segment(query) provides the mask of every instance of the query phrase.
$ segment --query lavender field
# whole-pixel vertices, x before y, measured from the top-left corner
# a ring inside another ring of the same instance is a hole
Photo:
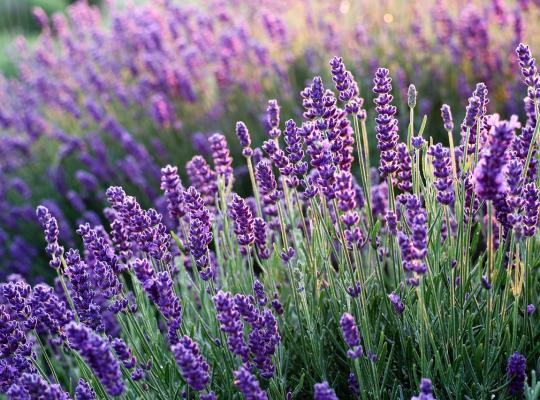
[[[316,399],[398,399],[402,400],[465,399],[540,399],[540,251],[539,228],[540,188],[540,76],[534,56],[540,57],[539,0],[379,0],[250,0],[109,0],[97,5],[79,1],[56,13],[36,6],[31,14],[41,33],[10,37],[0,63],[0,115],[0,398],[17,400],[164,399]]]

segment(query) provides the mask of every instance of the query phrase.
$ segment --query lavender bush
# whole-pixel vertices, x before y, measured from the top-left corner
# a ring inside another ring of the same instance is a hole
[[[507,114],[520,113],[519,64],[526,53],[513,51],[524,37],[534,41],[538,7],[538,1],[487,1],[472,3],[438,0],[419,3],[395,1],[331,1],[315,5],[308,1],[280,1],[248,2],[215,0],[204,2],[161,0],[136,4],[108,1],[103,11],[79,1],[64,14],[48,15],[38,8],[33,12],[43,32],[34,44],[19,37],[10,50],[19,75],[0,79],[0,210],[1,276],[13,271],[34,278],[47,272],[41,267],[46,255],[35,241],[38,230],[32,213],[36,205],[44,203],[60,222],[60,237],[67,246],[80,244],[72,233],[83,220],[97,225],[109,222],[103,213],[105,188],[119,184],[138,198],[142,205],[158,209],[170,229],[175,221],[168,218],[165,199],[159,191],[160,165],[183,164],[192,156],[192,148],[206,157],[211,153],[208,137],[217,130],[224,130],[234,155],[239,155],[245,143],[232,141],[234,124],[239,118],[248,125],[255,144],[259,145],[267,131],[283,130],[293,153],[300,138],[291,125],[282,125],[276,130],[261,113],[267,98],[278,98],[283,116],[298,118],[303,112],[295,97],[313,73],[335,82],[338,98],[347,113],[363,107],[355,92],[361,87],[366,103],[379,94],[367,90],[379,64],[389,66],[393,72],[392,105],[406,111],[411,99],[407,86],[411,81],[422,94],[415,105],[414,122],[419,125],[425,113],[434,121],[442,102],[450,104],[458,118],[477,81],[483,81],[490,92],[491,107]],[[238,191],[245,194],[247,172],[235,156]],[[350,73],[337,58],[333,60],[330,69],[320,67],[335,54],[341,54],[358,81],[352,86]],[[393,115],[402,127],[408,123],[407,111]],[[438,121],[427,127],[440,141]],[[368,131],[375,129],[375,118],[364,119]],[[385,157],[393,158],[393,151],[383,150]],[[389,146],[396,140],[391,127]],[[411,172],[406,168],[398,174],[405,177]],[[397,157],[406,156],[401,145]],[[373,151],[378,143],[370,141]],[[182,179],[188,178],[181,167]],[[294,182],[300,178],[287,175]]]
[[[210,137],[212,166],[198,155],[187,164],[187,181],[180,178],[178,168],[168,165],[160,171],[166,214],[145,207],[125,189],[114,185],[105,191],[107,226],[83,217],[77,232],[85,250],[80,254],[62,238],[63,223],[46,204],[37,208],[52,268],[57,276],[55,284],[30,286],[21,276],[11,274],[1,286],[0,389],[9,399],[178,398],[203,399],[230,398],[263,399],[372,399],[537,398],[540,391],[533,369],[538,367],[540,330],[536,309],[539,298],[538,215],[540,204],[537,158],[540,76],[529,48],[521,43],[517,48],[524,85],[526,119],[494,113],[484,84],[477,85],[457,137],[449,106],[441,107],[449,148],[424,137],[426,122],[415,124],[416,105],[422,101],[422,92],[411,88],[408,102],[409,120],[402,140],[390,69],[378,68],[373,81],[374,108],[365,103],[356,81],[340,58],[330,60],[334,89],[317,76],[302,92],[303,118],[283,122],[278,101],[270,100],[267,108],[268,138],[261,147],[254,147],[247,124],[238,123],[236,131],[253,189],[250,197],[237,194],[228,141],[220,133]],[[370,164],[369,142],[376,141],[382,157]],[[367,120],[375,120],[375,134],[367,130]]]

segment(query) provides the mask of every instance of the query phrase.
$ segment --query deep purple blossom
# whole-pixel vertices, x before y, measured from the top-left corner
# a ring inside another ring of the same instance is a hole
[[[398,143],[396,147],[397,153],[397,157],[398,169],[396,172],[397,186],[401,191],[410,192],[412,191],[413,184],[412,181],[412,159],[405,143]]]
[[[477,129],[476,125],[480,110],[482,106],[480,98],[473,96],[469,98],[467,107],[466,108],[466,114],[463,122],[461,126],[461,144],[463,149],[467,148],[466,154],[472,154],[475,152],[477,137]],[[468,143],[465,143],[467,139],[468,134]]]
[[[246,157],[250,157],[253,155],[253,151],[250,146],[251,146],[251,137],[248,130],[247,126],[241,121],[236,122],[236,135],[243,149],[242,154]]]
[[[85,380],[81,378],[75,390],[75,400],[94,400],[96,399],[96,395],[94,390],[93,389]]]
[[[267,114],[267,122],[269,129],[268,136],[273,139],[278,138],[281,134],[281,130],[279,129],[280,119],[280,108],[278,104],[277,100],[273,99],[268,101]]]
[[[209,366],[200,353],[199,345],[186,335],[171,348],[177,363],[180,368],[183,377],[191,388],[198,391],[203,390],[208,383],[210,379],[208,372],[209,370]]]
[[[161,169],[161,188],[165,193],[167,201],[169,213],[175,222],[177,222],[183,218],[187,211],[184,203],[183,194],[183,187],[180,181],[177,168],[170,165],[168,165]]]
[[[53,217],[47,208],[43,206],[37,206],[36,213],[37,217],[40,224],[44,230],[47,246],[46,248],[47,252],[52,258],[48,265],[56,269],[60,268],[61,264],[61,260],[64,251],[63,247],[58,244],[59,231],[57,219]]]
[[[238,241],[244,252],[246,247],[247,247],[254,243],[255,239],[254,234],[254,222],[252,213],[245,200],[235,193],[233,193],[229,208],[229,212],[234,223],[234,230]]]
[[[414,396],[410,399],[413,400],[435,400],[435,397],[433,395],[433,389],[431,380],[427,379],[428,378],[424,378],[421,380],[420,387],[420,393],[418,396]]]
[[[173,344],[178,341],[177,331],[180,327],[182,320],[182,307],[179,299],[174,292],[172,279],[168,272],[164,271],[156,273],[147,259],[137,259],[132,262],[132,267],[138,280],[150,299],[157,307],[167,321],[168,332],[169,336],[169,341]]]
[[[524,390],[524,385],[526,378],[526,358],[518,352],[515,352],[509,357],[507,367],[507,375],[509,380],[509,384],[508,389],[511,395],[516,396],[522,395]]]
[[[398,133],[398,123],[396,118],[395,120],[396,107],[391,104],[393,97],[391,94],[392,87],[388,69],[384,68],[378,68],[375,75],[373,92],[377,94],[375,101],[377,114],[376,121],[377,140],[378,142],[377,147],[380,152],[380,165],[379,170],[382,175],[386,175],[391,174],[397,171],[398,167],[396,160],[397,155],[395,149],[399,138]]]
[[[497,195],[505,193],[508,187],[504,175],[504,170],[508,157],[507,151],[514,137],[514,129],[519,126],[513,117],[511,121],[502,121],[492,128],[490,132],[487,146],[480,154],[478,163],[473,174],[473,182],[475,186],[475,191],[479,198],[483,200],[495,200]]]
[[[527,45],[520,43],[517,48],[516,51],[518,58],[525,84],[528,86],[528,95],[531,99],[535,99],[535,100],[540,98],[540,77],[536,65],[536,61]]]
[[[225,136],[219,133],[215,133],[208,139],[210,143],[212,152],[212,156],[214,163],[215,170],[218,176],[223,177],[225,185],[226,186],[233,183],[233,177],[232,160],[227,142]]]
[[[8,399],[13,400],[26,400],[33,399],[56,400],[69,400],[70,398],[68,394],[62,390],[58,384],[49,384],[39,373],[25,373],[18,379],[17,383],[12,385],[7,392]]]
[[[444,205],[450,205],[454,203],[455,196],[452,178],[452,168],[450,154],[450,150],[444,147],[439,143],[436,145],[430,147],[427,154],[432,157],[433,173],[435,177],[434,185],[437,190],[437,194],[436,197],[438,202]]]
[[[265,293],[263,284],[257,279],[254,283],[253,286],[253,290],[255,294],[257,301],[260,306],[264,306],[268,303],[268,299]]]
[[[531,182],[526,185],[523,190],[525,202],[524,206],[523,225],[523,232],[524,236],[530,237],[534,236],[537,228],[538,222],[538,216],[540,204],[540,198],[539,200],[540,193],[534,182]]]
[[[264,260],[269,258],[271,254],[271,251],[267,244],[267,241],[268,231],[266,222],[262,218],[256,217],[253,222],[254,236],[254,240],[259,258]]]
[[[397,314],[402,314],[405,308],[405,306],[401,300],[401,298],[396,293],[392,293],[388,295],[388,297],[394,308]]]
[[[264,205],[264,210],[265,215],[276,216],[277,214],[276,204],[282,194],[277,188],[277,183],[270,164],[266,161],[260,161],[256,167],[256,177]]]
[[[448,131],[452,131],[454,127],[454,124],[451,111],[450,106],[446,104],[443,104],[441,108],[441,114],[444,125],[444,128]]]
[[[186,171],[191,184],[200,194],[206,206],[210,208],[214,206],[217,190],[216,173],[211,168],[203,157],[199,155],[195,155],[186,165]]]
[[[314,387],[314,400],[339,400],[333,389],[329,386],[328,382],[324,382],[315,384]]]
[[[243,365],[238,371],[234,371],[235,384],[243,395],[246,400],[267,400],[268,397],[265,391],[261,388],[259,383],[256,377]]]
[[[360,343],[360,338],[358,330],[355,319],[352,315],[348,313],[344,313],[340,320],[340,324],[343,336],[349,348],[347,354],[350,358],[355,359],[363,355],[363,349]]]
[[[244,325],[240,319],[240,315],[235,305],[233,297],[230,293],[221,291],[219,291],[213,298],[217,313],[217,318],[220,324],[220,328],[228,337],[228,347],[231,352],[238,355],[245,363],[248,359],[249,355],[249,350],[244,341],[243,333]]]
[[[201,276],[205,281],[213,277],[213,271],[208,259],[208,246],[212,240],[213,236],[212,234],[211,219],[209,211],[204,205],[201,196],[194,187],[190,187],[184,194],[184,198],[189,210],[190,216],[189,241],[189,250],[201,272]]]
[[[115,352],[118,358],[123,364],[125,368],[130,369],[136,365],[137,361],[136,357],[132,355],[132,350],[128,346],[123,339],[119,338],[115,338],[111,341],[111,345]]]
[[[107,341],[102,337],[98,335],[88,328],[75,322],[71,322],[66,328],[66,332],[70,347],[78,352],[92,370],[95,375],[103,385],[107,393],[111,396],[120,396],[124,391],[124,384],[122,380],[122,375],[119,364],[113,355]]]

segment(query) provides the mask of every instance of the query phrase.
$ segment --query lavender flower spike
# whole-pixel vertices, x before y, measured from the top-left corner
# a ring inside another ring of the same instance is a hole
[[[252,374],[246,366],[242,366],[240,369],[234,372],[235,381],[234,382],[244,396],[245,400],[268,400],[268,397],[265,391],[261,389],[256,377]]]
[[[314,400],[339,400],[333,389],[329,386],[328,382],[324,382],[315,384],[314,387]]]
[[[433,389],[431,380],[424,378],[421,380],[420,387],[420,393],[418,396],[414,396],[410,399],[412,400],[436,400],[434,396],[433,395]]]
[[[267,114],[267,122],[269,129],[268,136],[273,139],[278,138],[281,134],[281,130],[279,129],[280,119],[280,108],[278,104],[277,100],[273,99],[268,101]]]
[[[254,231],[254,222],[252,213],[245,200],[233,192],[232,201],[230,204],[230,214],[234,222],[234,231],[237,237],[238,242],[244,251],[253,243],[255,239],[253,231]]]
[[[243,122],[239,121],[236,124],[236,135],[239,140],[240,144],[243,148],[242,153],[245,157],[250,157],[253,155],[253,151],[251,147],[251,138],[248,130],[246,126]]]
[[[47,243],[46,251],[52,258],[49,265],[57,270],[61,265],[61,258],[63,255],[64,251],[63,247],[58,244],[59,230],[57,221],[55,217],[53,217],[47,208],[43,206],[37,206],[36,213],[37,217],[40,224],[44,230],[45,235],[45,239]]]
[[[180,367],[182,375],[191,388],[198,391],[203,390],[209,381],[209,373],[208,375],[209,366],[200,353],[199,347],[197,343],[187,336],[184,336],[179,342],[171,348],[174,354],[177,363]]]
[[[78,384],[75,390],[75,400],[94,400],[96,399],[96,395],[94,390],[93,389],[84,379],[80,379]]]
[[[340,323],[341,328],[345,341],[350,348],[347,353],[347,354],[351,359],[355,359],[363,355],[363,349],[360,345],[360,338],[357,326],[354,317],[348,313],[344,313],[341,318]]]
[[[186,212],[182,193],[183,189],[178,172],[178,168],[168,165],[161,169],[161,188],[165,193],[167,201],[169,213],[175,222],[183,218]]]
[[[212,152],[212,157],[214,162],[215,170],[218,175],[223,177],[225,181],[225,187],[232,183],[233,179],[232,159],[230,153],[225,136],[219,133],[215,133],[208,139],[210,143]]]
[[[515,352],[509,357],[507,367],[507,375],[510,382],[508,388],[511,395],[515,396],[522,395],[524,390],[524,383],[526,379],[526,358],[518,352]]]
[[[536,100],[540,98],[540,77],[536,65],[536,61],[527,45],[520,43],[517,48],[516,51],[524,80],[525,83],[528,87],[528,95],[532,100]]]
[[[451,111],[450,106],[446,104],[443,104],[441,108],[441,114],[444,125],[444,128],[448,131],[452,131],[454,127],[454,124]]]
[[[110,396],[120,396],[124,391],[124,384],[122,380],[122,375],[119,364],[113,355],[109,346],[106,340],[85,326],[72,321],[71,323],[66,326],[66,332],[70,347],[77,351],[90,367],[105,389]]]
[[[396,107],[391,104],[393,97],[391,94],[392,87],[388,69],[382,68],[378,68],[375,75],[373,92],[377,94],[377,98],[374,101],[376,105],[376,110],[378,114],[376,118],[376,124],[377,138],[378,142],[377,147],[380,152],[380,165],[379,170],[381,174],[385,176],[393,173],[397,171],[398,167],[396,160],[397,155],[395,149],[398,139],[398,123],[394,116],[396,113]]]

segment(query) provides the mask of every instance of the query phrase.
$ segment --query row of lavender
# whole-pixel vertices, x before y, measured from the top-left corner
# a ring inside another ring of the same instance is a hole
[[[159,211],[144,208],[119,186],[107,189],[109,229],[86,222],[76,229],[84,244],[84,253],[62,247],[58,221],[44,205],[37,208],[37,217],[44,230],[51,267],[57,274],[56,286],[30,285],[14,274],[2,286],[0,388],[11,399],[88,399],[121,396],[125,398],[237,398],[262,400],[271,398],[364,399],[538,398],[540,388],[532,371],[539,354],[540,325],[535,308],[540,296],[537,228],[540,203],[537,146],[539,131],[540,75],[528,47],[520,43],[516,52],[528,94],[525,100],[526,120],[521,123],[515,115],[508,120],[491,113],[486,85],[479,83],[469,99],[458,145],[454,145],[454,123],[449,106],[443,106],[442,115],[451,146],[429,144],[423,137],[425,121],[418,130],[413,120],[418,96],[413,84],[408,91],[409,122],[406,141],[400,140],[389,69],[378,68],[374,80],[377,147],[381,154],[378,171],[370,169],[366,110],[355,80],[340,58],[331,59],[331,74],[337,93],[325,88],[319,76],[303,91],[303,122],[281,121],[279,104],[271,99],[267,108],[268,140],[254,149],[248,127],[240,121],[235,128],[253,189],[253,197],[243,198],[233,191],[235,180],[227,138],[217,133],[210,138],[213,167],[196,155],[187,166],[191,186],[184,188],[175,166],[161,168],[161,185],[174,229],[169,232]],[[420,380],[420,395],[413,395]]]
[[[407,82],[414,81],[429,94],[419,102],[420,115],[438,109],[441,98],[456,104],[470,94],[472,82],[482,79],[493,94],[492,99],[501,109],[518,111],[516,70],[513,49],[525,34],[533,38],[538,3],[524,0],[507,4],[499,1],[465,5],[458,2],[433,1],[429,6],[393,2],[376,5],[371,2],[332,1],[316,5],[308,1],[239,2],[218,0],[201,7],[165,0],[144,5],[109,5],[106,15],[82,2],[71,7],[66,16],[58,14],[49,19],[40,9],[34,12],[44,31],[34,46],[18,39],[13,52],[21,73],[17,79],[0,78],[0,265],[3,276],[8,271],[30,275],[30,266],[43,260],[43,252],[33,244],[37,229],[32,211],[37,203],[44,203],[61,223],[61,239],[72,247],[80,243],[71,232],[83,219],[102,224],[103,190],[111,184],[121,184],[136,195],[144,205],[154,207],[165,215],[165,202],[159,191],[159,165],[172,162],[184,165],[192,144],[205,157],[211,155],[207,135],[199,133],[232,125],[236,118],[249,122],[257,143],[268,126],[259,115],[263,99],[279,95],[286,115],[300,115],[294,100],[303,80],[334,54],[343,54],[357,69],[361,87],[369,87],[369,79],[379,62],[395,65],[397,101],[405,105]],[[445,82],[440,91],[434,91],[434,82]],[[239,153],[239,146],[233,146],[233,153]]]

